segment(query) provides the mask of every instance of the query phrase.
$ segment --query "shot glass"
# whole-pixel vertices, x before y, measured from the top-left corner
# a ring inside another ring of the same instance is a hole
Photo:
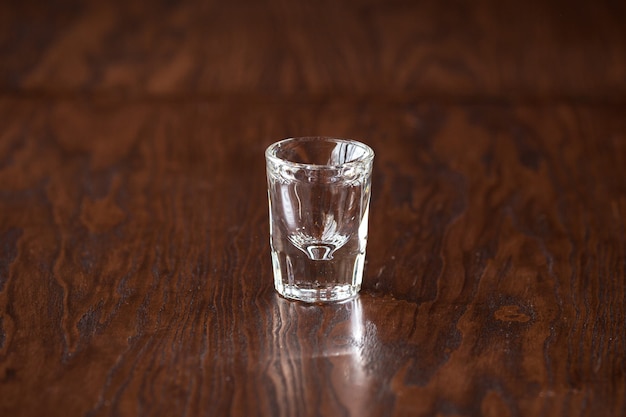
[[[362,281],[368,230],[368,222],[372,167],[374,152],[368,145],[352,140],[324,137],[300,137],[286,139],[270,145],[265,152],[267,173],[270,222],[270,237],[274,282],[277,292],[286,298],[309,302],[329,302],[346,300],[358,294]]]

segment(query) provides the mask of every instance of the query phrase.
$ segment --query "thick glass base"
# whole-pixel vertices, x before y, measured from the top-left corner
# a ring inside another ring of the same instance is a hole
[[[336,302],[348,300],[356,296],[360,290],[360,286],[344,285],[339,285],[330,287],[316,288],[303,288],[296,286],[287,285],[285,286],[280,285],[276,287],[277,292],[286,298],[310,303],[327,302]]]
[[[336,256],[330,260],[311,260],[301,251],[295,249],[289,253],[272,251],[274,282],[276,291],[286,298],[311,303],[339,302],[355,297],[358,293],[361,287],[365,254],[361,252],[351,256]]]

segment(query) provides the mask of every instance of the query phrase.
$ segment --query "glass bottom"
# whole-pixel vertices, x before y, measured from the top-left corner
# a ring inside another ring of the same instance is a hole
[[[319,303],[344,301],[356,296],[360,290],[362,281],[365,253],[348,256],[336,256],[331,260],[314,260],[310,259],[300,251],[296,250],[290,253],[272,251],[275,290],[286,298],[311,303]]]
[[[330,287],[318,288],[302,288],[294,285],[276,286],[277,292],[286,298],[310,303],[325,302],[336,302],[349,300],[357,295],[360,289],[360,286],[347,285],[339,285]]]

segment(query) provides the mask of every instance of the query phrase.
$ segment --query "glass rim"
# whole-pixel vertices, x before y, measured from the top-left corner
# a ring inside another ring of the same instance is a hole
[[[268,146],[265,151],[266,160],[270,161],[276,164],[282,164],[304,169],[313,170],[338,169],[350,166],[363,164],[372,161],[374,157],[374,152],[372,148],[364,143],[356,140],[351,139],[327,136],[304,136],[300,137],[291,137],[277,141]],[[364,154],[353,160],[339,164],[316,164],[296,162],[276,156],[276,150],[281,146],[289,143],[312,142],[316,141],[328,143],[332,142],[337,143],[344,143],[353,145],[363,149]]]

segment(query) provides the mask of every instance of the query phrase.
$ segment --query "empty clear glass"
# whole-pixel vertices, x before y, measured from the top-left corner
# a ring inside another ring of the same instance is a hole
[[[351,140],[322,137],[304,137],[286,139],[273,144],[267,148],[266,153],[270,223],[270,238],[275,288],[284,297],[309,302],[341,301],[355,296],[361,288],[367,238],[371,175],[374,152],[365,144]]]

